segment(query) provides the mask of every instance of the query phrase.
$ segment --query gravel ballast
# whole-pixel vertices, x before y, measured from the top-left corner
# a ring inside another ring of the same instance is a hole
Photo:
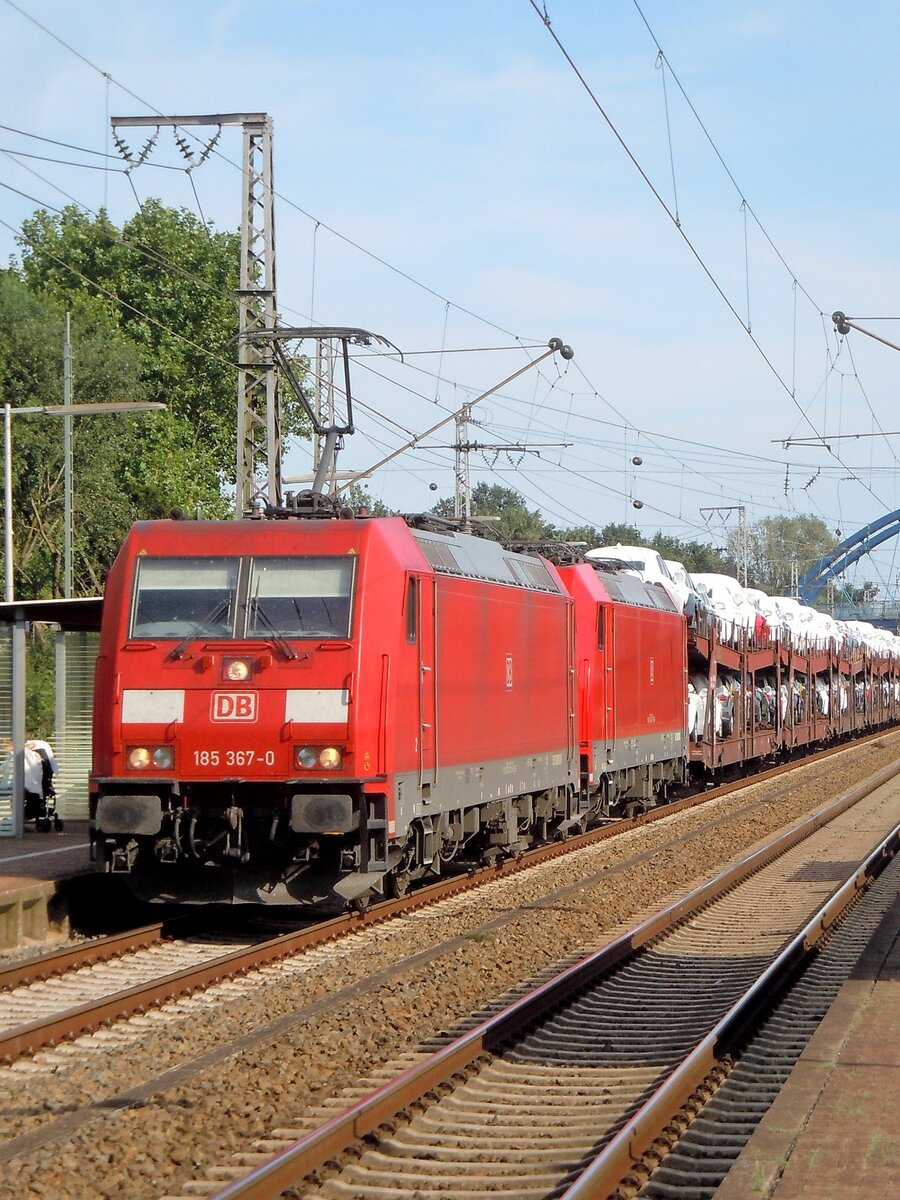
[[[595,947],[774,832],[893,762],[900,751],[900,733],[893,733],[782,776],[583,849],[387,923],[367,928],[339,942],[215,988],[0,1071],[6,1140],[38,1130],[45,1143],[6,1161],[0,1143],[0,1197],[124,1197],[153,1200],[279,1126],[287,1126],[384,1063],[581,949]],[[219,1061],[142,1099],[139,1107],[115,1109],[116,1096],[197,1057],[220,1051]],[[222,1047],[280,1019],[279,1035],[259,1038],[235,1054]],[[96,1104],[94,1118],[60,1139],[56,1122]],[[405,962],[403,973],[366,985],[373,975]]]

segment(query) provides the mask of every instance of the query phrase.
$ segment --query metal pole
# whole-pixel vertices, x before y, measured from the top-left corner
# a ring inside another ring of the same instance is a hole
[[[272,160],[272,120],[268,115],[262,114],[242,120],[244,134],[238,353],[238,432],[235,519],[239,519],[260,505],[281,503],[281,399],[271,340],[257,335],[274,333],[277,323],[275,271],[275,247]]]
[[[861,326],[840,311],[835,311],[832,316],[836,332],[845,337],[851,329],[854,329],[895,350],[900,350],[900,346],[884,338]]]
[[[73,593],[73,472],[72,417],[67,414],[63,417],[64,433],[64,569],[63,592],[65,598],[70,598]],[[63,401],[65,406],[72,406],[72,354],[70,320],[70,315],[67,311],[66,316],[63,361]]]
[[[4,404],[4,544],[5,566],[5,602],[11,602],[14,598],[13,569],[12,493],[11,428],[11,406],[7,400]]]
[[[469,531],[471,523],[471,494],[468,455],[469,451],[467,426],[470,409],[466,407],[456,416],[455,477],[455,517],[462,522],[462,530]]]
[[[111,117],[111,128],[199,126],[242,126],[243,132],[242,204],[240,234],[241,252],[240,259],[235,520],[264,504],[281,505],[281,398],[271,339],[277,324],[275,257],[272,118],[266,113],[233,112],[229,113]],[[217,133],[189,169],[202,164],[218,139]]]
[[[21,838],[24,832],[24,756],[25,722],[26,660],[26,641],[24,614],[20,611],[15,613],[11,631],[12,645],[12,712],[12,735],[14,759],[12,804],[14,837]]]
[[[325,480],[334,467],[335,451],[340,435],[336,429],[329,429],[326,433],[321,455],[314,478],[312,488],[313,492],[319,494],[323,492]]]

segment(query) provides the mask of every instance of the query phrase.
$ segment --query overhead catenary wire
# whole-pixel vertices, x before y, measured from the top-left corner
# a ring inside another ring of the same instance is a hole
[[[194,283],[199,287],[221,298],[225,295],[205,279],[176,262],[159,253],[155,248],[132,238],[128,238],[123,232],[110,224],[108,230],[111,239],[136,250],[143,257],[178,274]],[[48,185],[59,191],[77,207],[99,219],[100,214],[28,167],[24,168]],[[38,205],[44,210],[62,216],[64,211],[49,203],[32,196],[1,181],[1,186],[20,195]],[[18,237],[23,236],[20,231],[16,231]]]
[[[113,82],[124,91],[152,111],[162,114],[151,104],[132,90],[113,78],[109,73],[104,71],[64,40],[50,30],[40,22],[31,17],[30,14],[26,13],[16,4],[11,0],[7,0],[7,3],[36,25],[60,44],[75,55],[103,77],[108,86],[111,80]],[[283,199],[305,215],[310,219],[315,221],[317,230],[321,227],[327,228],[331,232],[346,241],[351,245],[368,255],[392,270],[398,270],[388,263],[377,255],[373,255],[363,247],[354,242],[350,239],[343,238],[343,236],[329,226],[323,226],[323,223],[314,218],[304,210],[292,202],[289,198],[282,196]],[[479,316],[470,310],[454,303],[441,296],[433,290],[422,284],[404,272],[399,273],[417,285],[425,288],[425,290],[438,297],[446,304],[452,304],[453,307],[476,319],[481,320],[495,328],[501,329],[501,327]],[[217,151],[218,156],[224,158],[225,161],[230,162],[232,161]],[[139,205],[140,203],[139,199],[135,191],[135,197]],[[188,130],[184,131],[191,136],[195,136]],[[239,165],[231,162],[231,165],[236,167]],[[504,329],[503,332],[509,332]],[[509,335],[515,337],[515,335]]]
[[[126,306],[139,315],[176,336],[194,348],[213,357],[217,357],[198,344],[176,333],[163,324],[149,317],[133,305],[127,304]],[[76,274],[84,281],[101,293],[106,295],[110,298],[116,299],[112,293],[98,285],[56,256],[51,254],[50,256],[60,265]],[[580,471],[569,472],[590,483],[594,488],[598,486],[607,493],[621,497],[625,497],[626,493],[596,480],[591,480]],[[563,507],[569,515],[584,524],[592,523],[585,519],[583,515],[564,505]],[[674,514],[648,503],[648,509],[661,515],[674,517]],[[545,498],[554,499],[549,492],[533,481],[536,488]],[[416,438],[417,447],[420,451],[427,452],[430,447],[422,444],[420,438]],[[692,522],[687,523],[694,528],[702,532],[702,527]],[[6,221],[0,221],[4,225],[10,229],[14,229]],[[368,405],[360,404],[362,408],[369,409]],[[228,365],[227,360],[219,359]],[[373,444],[377,444],[377,440],[369,439],[373,440]],[[396,425],[395,421],[390,423]],[[555,503],[559,503],[558,498]]]
[[[668,217],[696,261],[726,306],[744,330],[772,374],[815,434],[819,432],[796,398],[791,388],[776,367],[758,339],[741,316],[679,221],[646,172],[610,117],[553,27],[545,6],[540,7],[535,0],[527,0],[536,13],[596,109],[662,209]],[[873,497],[879,504],[883,503],[866,482],[857,476],[857,480]]]
[[[516,334],[493,321],[451,300],[412,275],[391,263],[326,223],[319,220],[289,197],[274,188],[272,193],[290,207],[355,250],[444,303],[448,303],[456,310],[508,336],[518,340]],[[166,116],[161,110],[93,62],[69,43],[12,0],[5,0],[6,4],[75,56],[98,75],[114,84],[127,95],[159,117]],[[243,167],[217,148],[213,152],[215,156],[240,172]],[[202,144],[202,140],[189,128],[180,130],[185,136]],[[532,337],[526,340],[533,343],[540,340]]]
[[[479,320],[484,319],[475,314],[471,310],[462,308],[463,307],[455,304],[451,304],[454,309],[458,309],[465,312],[469,315],[474,317]],[[107,86],[108,87],[112,76],[105,72],[100,72],[103,76]],[[569,398],[569,407],[571,407],[574,402],[572,398],[576,394],[573,392],[566,392],[566,394]],[[365,248],[357,246],[357,244],[352,242],[348,239],[344,239],[350,244],[355,246],[359,249],[361,249],[363,253],[369,253]],[[412,277],[402,272],[399,272],[406,278],[411,279],[413,283],[419,285],[419,281],[416,280]],[[331,228],[326,226],[331,233],[336,233],[336,236],[340,237],[343,235],[337,234],[335,230],[331,230]],[[434,292],[433,289],[429,289],[425,289],[429,291],[435,296],[439,296],[439,293]],[[135,96],[135,93],[126,88],[122,90],[128,91],[129,95]],[[378,256],[372,256],[378,261],[384,263],[383,259],[378,258]],[[17,5],[11,5],[15,8],[19,11],[22,12],[21,8]],[[495,325],[492,321],[487,323],[494,325],[495,328],[500,328],[500,326]],[[551,382],[550,386],[552,387],[557,386],[558,380],[557,383]],[[94,67],[94,64],[90,63],[89,64],[92,68],[93,66],[95,70],[99,70],[99,68]],[[297,207],[300,212],[304,212],[304,210],[299,208],[299,206],[294,205],[294,207]],[[387,265],[391,270],[395,269],[388,263],[384,265]],[[79,55],[85,61],[90,61],[83,58],[85,56]],[[676,445],[679,443],[675,441],[671,444]],[[23,15],[27,16],[29,14],[23,13]],[[61,44],[65,45],[67,43],[61,42]],[[412,389],[406,389],[411,392],[412,392]],[[121,86],[116,82],[116,86]],[[670,66],[668,69],[672,72]],[[146,103],[145,101],[141,101],[141,103]],[[595,390],[595,394],[599,394]],[[61,41],[61,38],[56,40]],[[180,168],[172,168],[175,169],[182,169]],[[443,297],[438,297],[443,300]],[[291,204],[293,202],[287,201]],[[310,214],[303,214],[308,216]],[[753,214],[754,218],[755,220],[755,214]],[[70,49],[72,47],[66,47]],[[48,33],[49,31],[44,30]],[[224,156],[219,155],[223,158]],[[236,165],[235,163],[231,165]],[[513,334],[509,336],[514,336]],[[36,24],[40,24],[39,22]],[[141,98],[135,97],[139,99]],[[677,459],[674,461],[678,461]],[[673,77],[674,79],[674,72]],[[155,165],[157,164],[152,164]],[[309,218],[312,219],[314,218]],[[453,302],[448,302],[451,303]]]

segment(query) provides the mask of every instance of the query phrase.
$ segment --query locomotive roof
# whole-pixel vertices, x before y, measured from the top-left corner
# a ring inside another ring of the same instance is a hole
[[[540,558],[511,551],[497,542],[467,534],[453,532],[443,533],[421,530],[411,530],[413,538],[432,567],[437,573],[482,579],[537,590],[557,593],[561,590],[557,581]]]
[[[398,546],[398,539],[411,538],[436,573],[483,580],[533,590],[559,594],[563,590],[554,571],[548,569],[540,557],[512,551],[497,542],[465,533],[413,529],[400,517],[351,520],[253,520],[208,522],[192,520],[140,522],[132,526],[131,537],[140,547],[139,554],[152,545],[152,554],[195,553],[215,547],[214,553],[248,554],[262,542],[268,553],[297,554],[297,544],[304,534],[325,540],[351,526],[364,537],[378,527],[389,541]]]
[[[647,583],[632,575],[597,570],[611,599],[621,603],[655,608],[664,611],[678,613],[679,609],[661,585]]]
[[[681,611],[661,585],[646,583],[630,572],[618,571],[602,560],[589,560],[583,563],[561,568],[565,580],[567,571],[576,571],[598,599],[637,607],[650,608],[680,615]]]

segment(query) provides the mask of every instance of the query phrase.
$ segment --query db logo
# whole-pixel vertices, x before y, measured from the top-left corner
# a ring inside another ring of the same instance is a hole
[[[251,722],[257,720],[257,702],[258,696],[257,692],[237,693],[213,693],[211,717],[213,721],[238,721]]]

